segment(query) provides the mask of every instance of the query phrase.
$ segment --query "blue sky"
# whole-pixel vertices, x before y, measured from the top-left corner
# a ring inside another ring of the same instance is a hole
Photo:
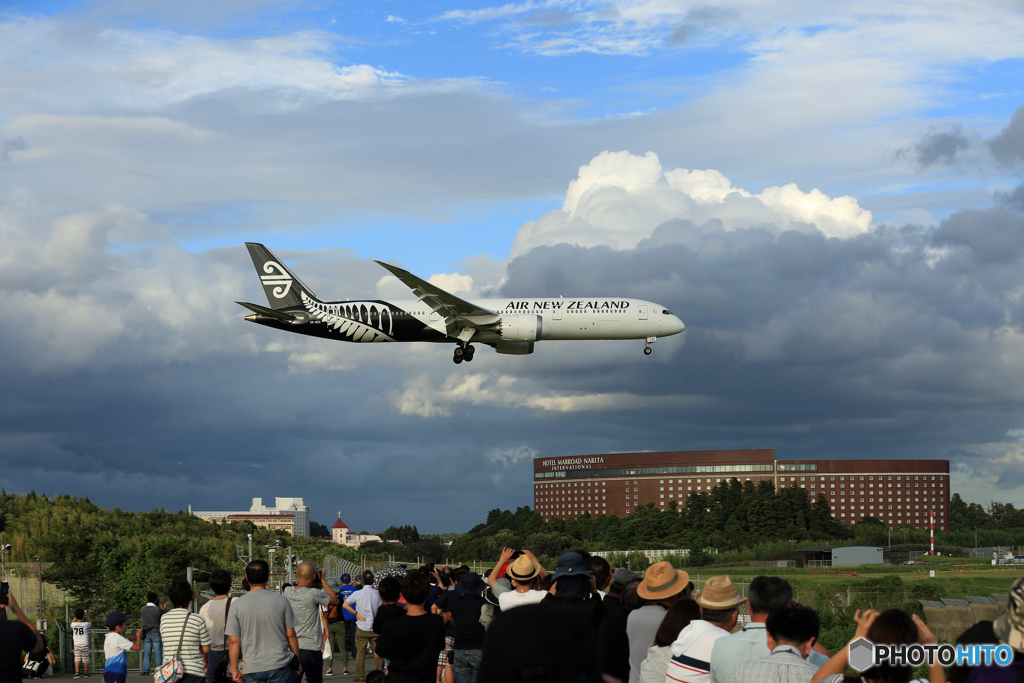
[[[841,8],[808,1],[528,0],[510,3],[321,2],[93,0],[86,2],[5,2],[0,7],[0,174],[0,351],[13,361],[0,375],[7,396],[31,394],[26,419],[0,420],[0,484],[11,490],[42,489],[39,471],[17,459],[40,456],[60,488],[119,506],[212,507],[200,472],[230,451],[238,466],[237,499],[298,493],[252,490],[283,448],[298,466],[344,466],[371,478],[375,461],[409,462],[408,508],[349,522],[364,529],[414,521],[409,512],[442,499],[471,526],[492,506],[529,503],[528,457],[610,450],[774,446],[781,457],[863,455],[951,458],[964,494],[980,502],[1021,495],[1024,413],[1018,292],[1023,162],[1024,12],[1017,3],[864,2]],[[242,323],[233,301],[260,297],[241,243],[253,239],[276,249],[321,295],[341,297],[405,295],[369,258],[399,263],[421,275],[468,287],[463,295],[564,293],[644,296],[677,310],[689,329],[646,361],[625,343],[601,342],[580,350],[556,342],[528,359],[479,354],[472,373],[454,373],[444,348],[372,349],[283,337]],[[414,475],[446,468],[470,474],[441,491],[421,488]],[[148,460],[122,464],[147,438],[143,430],[121,429],[122,417],[163,434]],[[330,490],[296,479],[324,521],[339,507]],[[231,430],[256,425],[243,452],[231,451]],[[293,397],[270,420],[261,393]],[[102,482],[120,477],[133,484],[127,494],[104,494]],[[356,505],[387,489],[376,482],[352,496]],[[184,431],[148,423],[164,409]],[[818,396],[808,358],[834,394]],[[184,453],[192,460],[188,474],[168,467]],[[419,528],[457,528],[431,516]],[[781,408],[770,387],[790,387]],[[525,425],[522,432],[501,431],[504,421]]]

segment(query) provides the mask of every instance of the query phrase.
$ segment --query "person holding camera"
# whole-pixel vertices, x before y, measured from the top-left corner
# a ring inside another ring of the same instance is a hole
[[[39,653],[44,649],[44,642],[36,628],[21,610],[13,594],[8,592],[0,596],[0,681],[11,681],[18,683],[22,680],[22,652]],[[15,615],[15,620],[9,620],[8,613]],[[8,585],[6,582],[1,585],[6,589]]]
[[[339,604],[338,595],[330,585],[323,581],[322,575],[311,562],[306,561],[299,564],[296,571],[297,585],[286,588],[283,593],[290,603],[295,616],[295,630],[298,641],[300,661],[308,683],[321,683],[323,678],[323,650],[325,638],[322,626],[322,607],[335,606]],[[298,683],[302,677],[301,673],[292,677],[292,683]]]
[[[73,619],[71,623],[74,662],[75,670],[74,678],[80,678],[83,674],[79,672],[79,665],[83,668],[85,677],[89,677],[90,652],[89,647],[89,633],[92,623],[87,610],[79,608],[75,610]]]
[[[147,604],[140,609],[140,617],[142,621],[143,643],[143,652],[141,662],[142,674],[147,676],[150,672],[151,655],[154,667],[158,667],[163,659],[161,632],[160,626],[162,617],[166,612],[156,592],[149,592],[147,596]]]

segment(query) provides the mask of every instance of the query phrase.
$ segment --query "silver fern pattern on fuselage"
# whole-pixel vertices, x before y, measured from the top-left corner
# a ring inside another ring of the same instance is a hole
[[[347,341],[366,343],[386,341],[391,343],[397,340],[393,337],[394,317],[392,312],[387,306],[378,307],[372,304],[368,306],[364,303],[327,303],[316,301],[303,292],[302,297],[303,305],[312,318],[326,324],[329,332],[335,332]]]

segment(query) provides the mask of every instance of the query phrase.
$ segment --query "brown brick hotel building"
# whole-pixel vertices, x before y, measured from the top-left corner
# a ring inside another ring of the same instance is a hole
[[[666,510],[673,501],[684,507],[688,493],[711,490],[718,484],[736,478],[741,482],[771,481],[777,488],[795,486],[807,489],[810,500],[825,492],[834,517],[850,524],[871,515],[893,527],[928,528],[930,510],[935,512],[935,529],[947,530],[949,522],[950,485],[948,460],[811,460],[777,461],[773,449],[626,453],[534,459],[534,509],[546,519],[576,517],[586,513],[625,516],[638,506],[652,503]]]

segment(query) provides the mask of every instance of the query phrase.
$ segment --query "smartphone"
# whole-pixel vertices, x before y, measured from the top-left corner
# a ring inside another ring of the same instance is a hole
[[[8,605],[9,583],[5,581],[0,583],[0,605]]]

